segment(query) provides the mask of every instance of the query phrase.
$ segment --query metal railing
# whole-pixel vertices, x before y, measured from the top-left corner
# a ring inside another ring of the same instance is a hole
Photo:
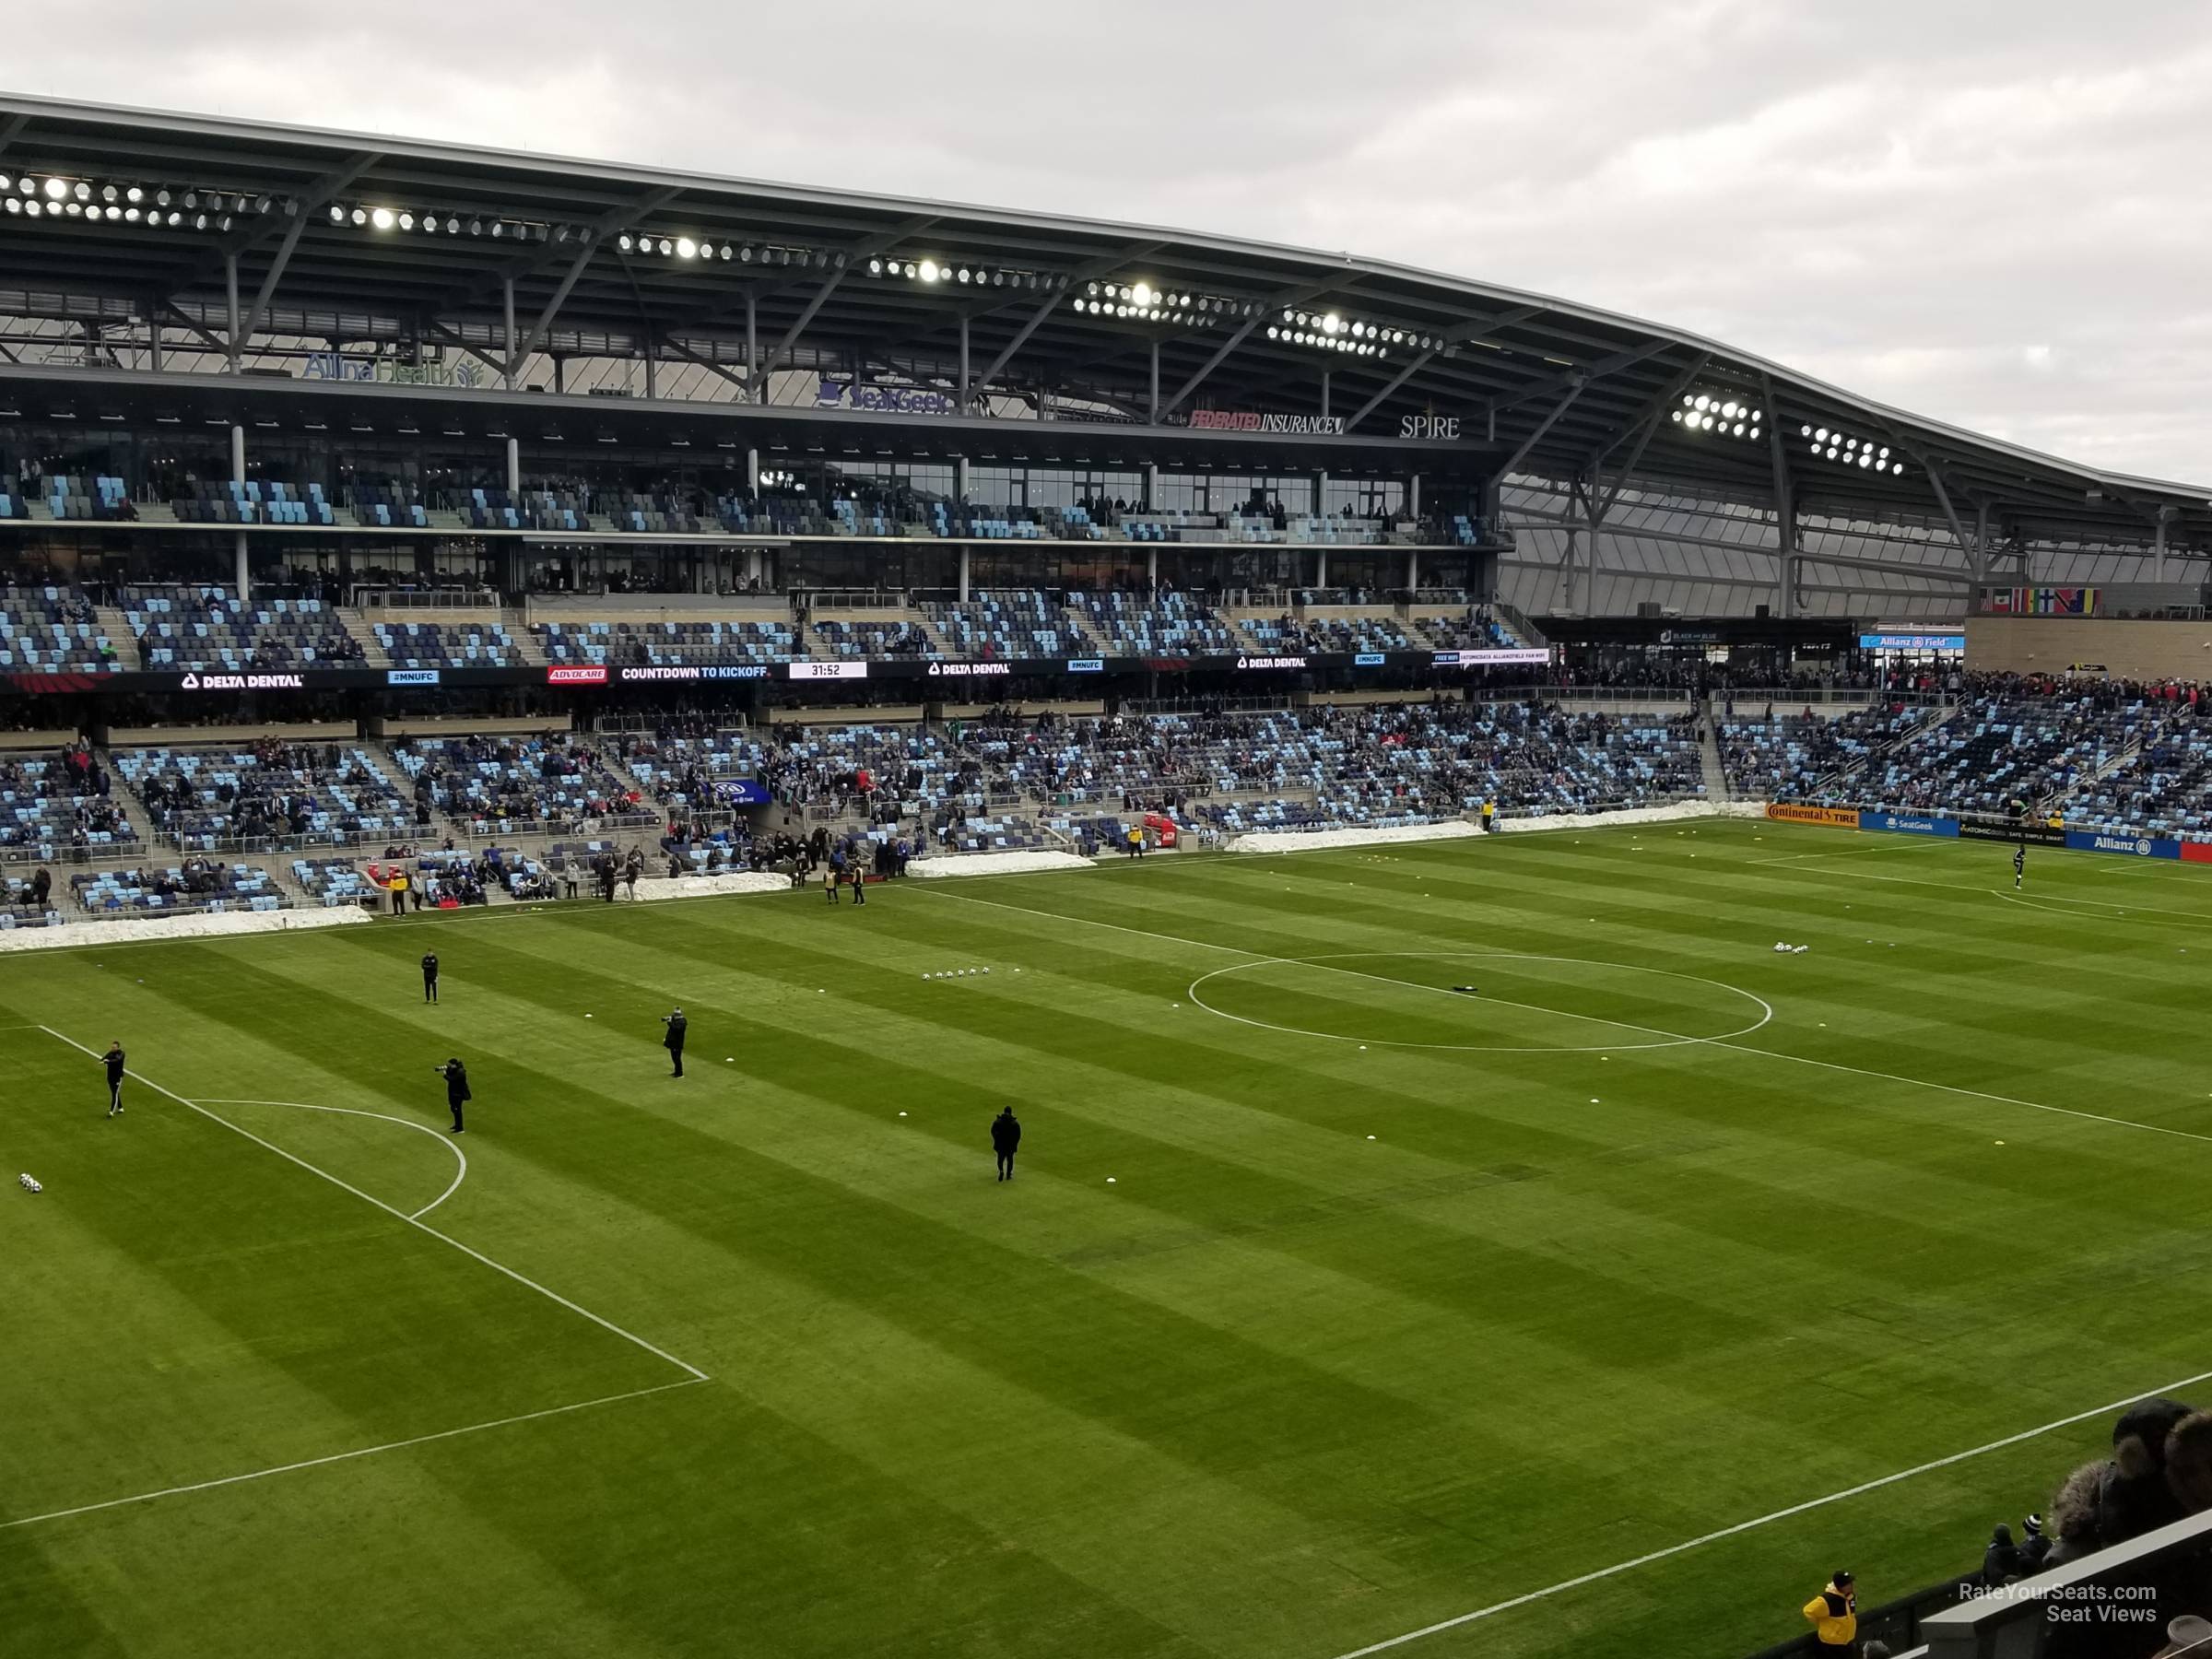
[[[395,588],[356,584],[351,591],[351,605],[365,611],[430,610],[474,610],[499,611],[502,606],[500,594],[488,590],[467,588]]]

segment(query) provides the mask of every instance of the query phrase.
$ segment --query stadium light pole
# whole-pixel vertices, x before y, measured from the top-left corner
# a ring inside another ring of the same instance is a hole
[[[233,253],[226,253],[224,258],[227,312],[227,357],[228,371],[235,376],[241,371],[240,304],[237,255]]]
[[[514,301],[514,285],[512,276],[502,277],[503,330],[504,365],[502,376],[504,388],[511,393],[514,387],[517,337]]]
[[[1796,525],[1793,484],[1783,441],[1783,422],[1770,376],[1760,375],[1760,384],[1769,439],[1777,528],[1777,607],[1781,618],[1787,618],[1794,615],[1796,582]]]

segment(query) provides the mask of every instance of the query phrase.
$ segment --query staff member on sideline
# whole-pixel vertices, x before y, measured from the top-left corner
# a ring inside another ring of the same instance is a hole
[[[688,1030],[688,1022],[680,1007],[677,1007],[663,1020],[666,1029],[663,1046],[668,1051],[673,1065],[671,1077],[680,1078],[683,1075],[683,1051]]]
[[[119,1041],[112,1041],[110,1047],[101,1057],[105,1067],[110,1094],[109,1117],[121,1114],[124,1109],[121,1098],[121,1090],[126,1073],[125,1053]]]
[[[464,1105],[473,1098],[463,1062],[457,1057],[453,1057],[443,1065],[433,1068],[446,1082],[449,1107],[453,1119],[450,1134],[464,1133]]]
[[[435,1004],[439,1001],[439,959],[435,952],[427,952],[421,959],[425,1003]]]
[[[1855,1612],[1855,1584],[1852,1572],[1838,1570],[1828,1584],[1802,1608],[1804,1617],[1815,1626],[1817,1644],[1823,1653],[1847,1654],[1855,1651],[1856,1624]]]
[[[1002,1182],[1013,1180],[1015,1157],[1021,1136],[1021,1126],[1009,1105],[993,1121],[991,1126],[991,1136],[996,1157],[997,1179]]]

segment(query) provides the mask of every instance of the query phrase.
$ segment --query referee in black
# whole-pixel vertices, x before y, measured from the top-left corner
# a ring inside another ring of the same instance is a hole
[[[124,1112],[121,1091],[126,1073],[126,1061],[125,1053],[119,1041],[112,1041],[110,1047],[101,1057],[105,1066],[110,1096],[109,1118],[120,1114]]]
[[[464,1105],[473,1098],[463,1062],[457,1057],[453,1057],[445,1065],[432,1068],[445,1079],[449,1107],[453,1119],[450,1134],[464,1133]]]
[[[680,1007],[677,1007],[663,1020],[666,1029],[663,1046],[668,1051],[672,1063],[671,1077],[680,1078],[683,1075],[683,1051],[688,1030],[688,1022]]]
[[[434,951],[426,953],[421,959],[425,1003],[435,1004],[439,1001],[439,959]]]

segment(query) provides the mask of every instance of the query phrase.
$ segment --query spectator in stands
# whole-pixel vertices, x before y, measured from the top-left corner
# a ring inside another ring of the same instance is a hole
[[[1817,1644],[1823,1653],[1846,1654],[1854,1652],[1856,1644],[1855,1581],[1849,1571],[1837,1571],[1824,1587],[1802,1609],[1805,1618],[1814,1625]]]
[[[2042,1515],[2031,1512],[2025,1517],[2022,1525],[2022,1535],[2018,1547],[2025,1575],[2030,1576],[2041,1571],[2052,1549],[2052,1540],[2044,1535]]]
[[[2167,1480],[2172,1495],[2189,1514],[2212,1510],[2212,1411],[2197,1411],[2182,1420],[2169,1432],[2165,1450]]]
[[[2103,1547],[2121,1543],[2182,1517],[2184,1510],[2167,1481],[2167,1440],[2171,1431],[2192,1414],[2190,1406],[2170,1399],[2155,1398],[2138,1403],[2121,1417],[2113,1430],[2113,1457],[2105,1469],[2097,1503],[2097,1537]]]
[[[1998,1523],[1994,1528],[1991,1541],[1985,1549],[1981,1575],[1983,1585],[1991,1588],[1998,1588],[2024,1577],[2024,1570],[2019,1552],[2013,1541],[2009,1526]]]
[[[2042,1562],[2046,1569],[2069,1565],[2099,1548],[2097,1534],[2097,1502],[2107,1465],[2100,1459],[2077,1466],[2051,1500],[2049,1524],[2055,1537]]]

